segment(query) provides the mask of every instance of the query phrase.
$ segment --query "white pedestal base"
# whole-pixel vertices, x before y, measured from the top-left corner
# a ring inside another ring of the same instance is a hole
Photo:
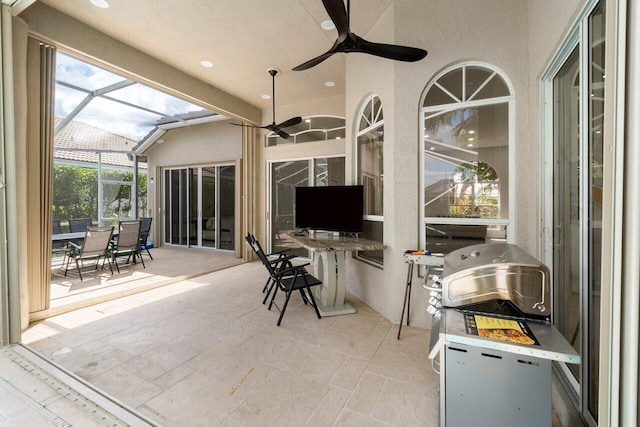
[[[315,295],[319,310],[322,316],[330,316],[346,314],[352,314],[356,312],[355,308],[344,302],[346,291],[346,251],[324,251],[324,252],[314,252],[314,265],[316,277],[324,283],[320,286],[315,288]]]

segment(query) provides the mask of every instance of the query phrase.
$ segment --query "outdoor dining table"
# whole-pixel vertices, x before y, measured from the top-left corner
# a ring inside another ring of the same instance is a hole
[[[64,233],[56,234],[52,234],[52,242],[80,241],[84,240],[86,232],[82,231],[84,232]],[[113,237],[117,236],[119,231],[118,229],[113,229]]]

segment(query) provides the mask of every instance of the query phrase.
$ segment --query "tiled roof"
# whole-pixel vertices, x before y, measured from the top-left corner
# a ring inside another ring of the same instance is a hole
[[[121,151],[120,153],[110,152],[102,152],[102,163],[106,165],[133,167],[133,163],[125,152],[129,152],[137,145],[136,141],[124,137],[95,127],[78,121],[72,121],[54,137],[54,158],[64,160],[94,163],[98,163],[98,157],[97,153],[88,151],[64,151],[60,149],[88,149]],[[138,167],[146,169],[147,167],[146,163],[140,162]],[[56,126],[62,119],[56,116],[55,121]]]

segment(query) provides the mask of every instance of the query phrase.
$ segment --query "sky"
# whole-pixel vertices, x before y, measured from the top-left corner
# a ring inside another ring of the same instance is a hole
[[[155,121],[163,116],[124,105],[120,103],[102,98],[96,97],[76,116],[76,120],[136,141],[139,141],[155,127]],[[56,80],[90,91],[96,90],[127,79],[59,52],[56,58]],[[108,96],[150,109],[168,115],[173,115],[204,110],[201,107],[140,84],[136,84],[108,93]],[[88,94],[62,85],[57,84],[55,98],[55,113],[57,117],[66,117]]]

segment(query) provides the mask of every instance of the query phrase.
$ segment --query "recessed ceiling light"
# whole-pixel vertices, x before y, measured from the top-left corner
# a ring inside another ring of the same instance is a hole
[[[207,68],[213,67],[213,63],[209,61],[205,60],[204,60],[199,63],[204,67],[208,67]]]
[[[475,146],[471,143],[466,145],[468,146],[466,147],[471,147]]]
[[[305,119],[306,124],[307,123],[310,123],[311,121],[311,119]]]
[[[475,139],[473,137],[469,137],[468,140],[468,141],[472,141]]]
[[[338,140],[342,138],[339,136],[336,137],[337,141]]]
[[[326,20],[321,23],[321,27],[325,30],[331,30],[335,28],[334,22],[330,20]]]
[[[327,81],[326,83],[325,81],[325,86],[330,87],[336,86],[334,85],[336,84],[332,81]]]
[[[109,5],[106,0],[90,0],[91,4],[92,4],[97,7],[105,9],[109,7]]]
[[[432,151],[435,151],[435,147],[430,147],[431,152]]]
[[[271,97],[271,96],[267,94],[263,94],[261,97],[264,99],[270,99]]]
[[[475,130],[471,130],[467,132],[470,134],[475,134]]]
[[[425,134],[425,138],[429,138],[430,136],[431,135]]]

